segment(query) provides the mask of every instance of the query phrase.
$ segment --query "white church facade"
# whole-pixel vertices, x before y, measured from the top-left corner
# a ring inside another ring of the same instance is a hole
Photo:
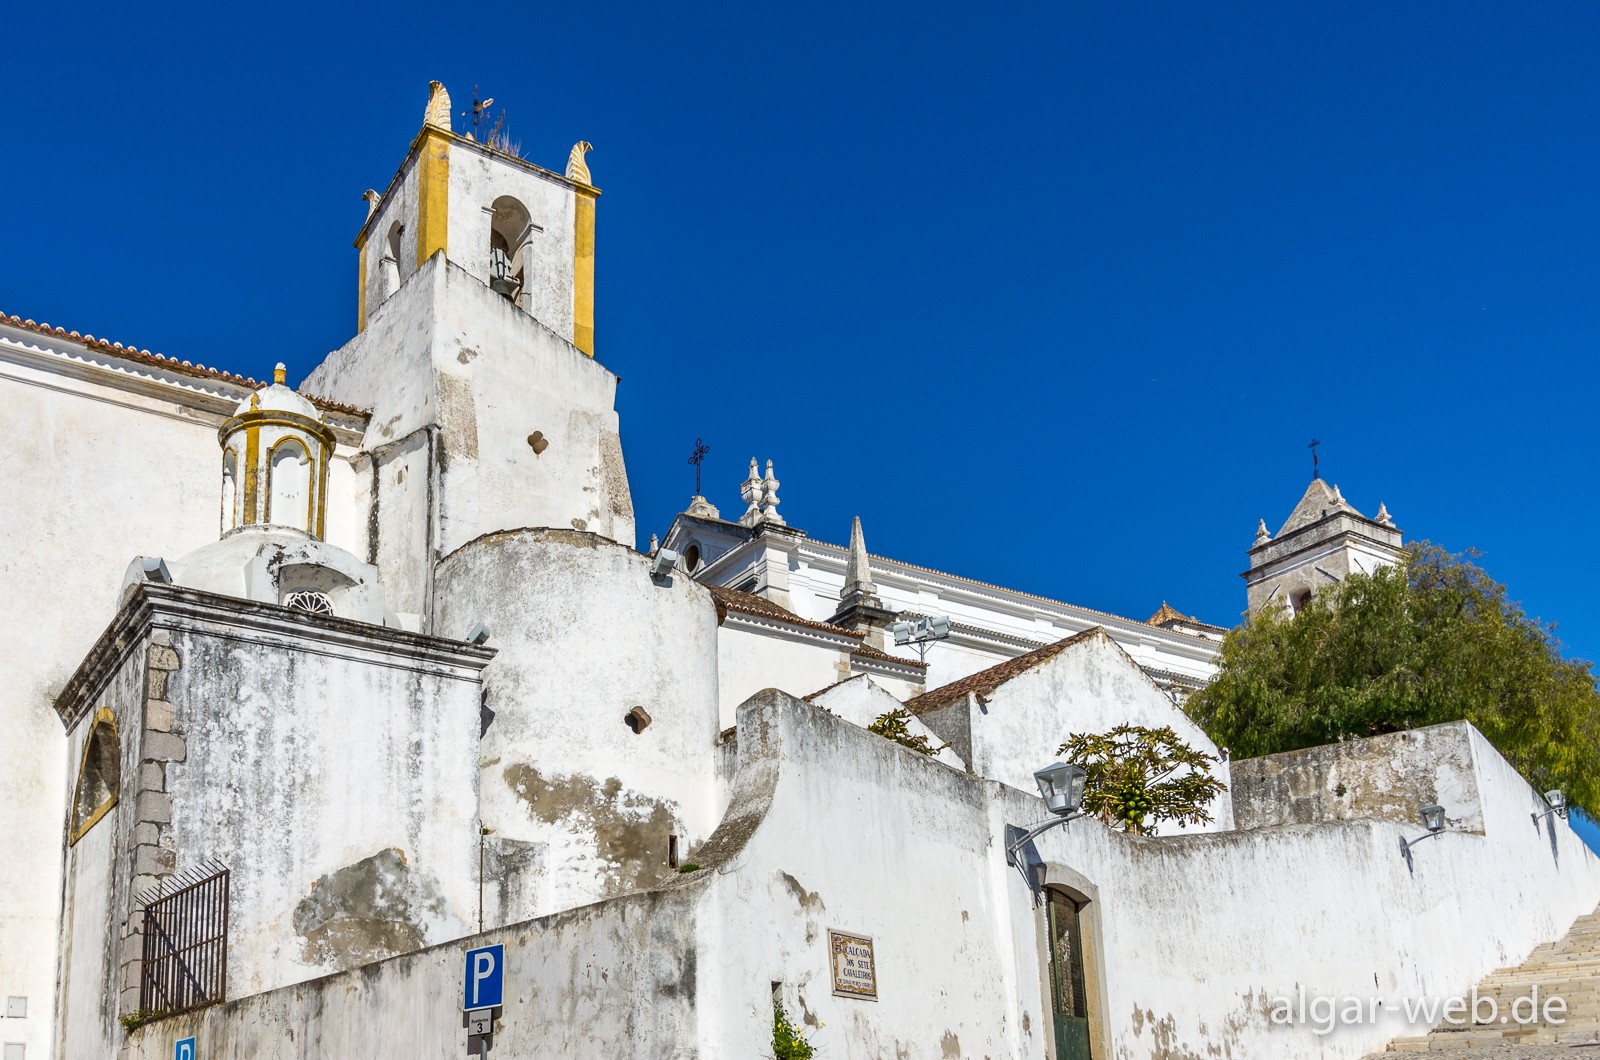
[[[455,1056],[741,1058],[773,1055],[774,1004],[828,1057],[1357,1058],[1421,1028],[1393,1013],[1327,1030],[1272,1016],[1278,997],[1458,996],[1495,968],[1521,960],[1600,904],[1600,861],[1545,807],[1543,799],[1466,723],[1233,762],[1180,709],[1214,672],[1224,630],[1163,606],[1148,621],[1117,616],[871,554],[860,520],[834,545],[791,525],[773,464],[753,464],[731,519],[700,495],[641,552],[614,402],[617,380],[595,350],[595,222],[599,197],[580,142],[557,173],[455,133],[444,88],[434,83],[422,129],[358,232],[356,334],[292,389],[281,367],[265,383],[25,319],[0,315],[0,412],[14,441],[0,578],[0,840],[0,1040],[5,1060],[165,1059],[190,1038],[197,1057]],[[1066,736],[1129,724],[1173,727],[1227,786],[1202,824],[1136,837],[1084,816],[1019,843],[1020,832],[1051,818],[1034,780]],[[1275,536],[1261,527],[1245,578],[1249,606],[1301,607],[1308,592],[1397,557],[1401,537],[1385,509],[1368,519],[1319,478]],[[467,951],[493,951],[502,994],[479,1029],[462,1018]],[[900,710],[938,752],[926,756],[867,729]],[[1448,814],[1438,838],[1402,857],[1423,805]],[[925,658],[894,627],[923,620],[948,633]]]

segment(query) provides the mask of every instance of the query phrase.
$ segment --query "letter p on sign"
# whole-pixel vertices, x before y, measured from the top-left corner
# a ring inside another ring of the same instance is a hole
[[[468,950],[466,955],[463,1008],[467,1010],[502,1006],[504,951],[503,944]]]

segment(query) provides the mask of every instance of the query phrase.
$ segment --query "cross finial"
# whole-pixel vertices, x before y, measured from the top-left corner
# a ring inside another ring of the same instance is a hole
[[[697,436],[693,452],[687,462],[694,465],[696,477],[695,495],[700,496],[702,492],[701,487],[701,466],[711,447],[703,442],[702,438]]]
[[[1308,446],[1312,453],[1313,461],[1313,480],[1320,479],[1319,460],[1318,461],[1317,447],[1321,444],[1319,440],[1313,439]]]

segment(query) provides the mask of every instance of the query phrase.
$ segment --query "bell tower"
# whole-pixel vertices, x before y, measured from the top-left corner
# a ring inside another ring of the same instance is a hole
[[[368,209],[355,242],[359,252],[358,332],[305,378],[305,392],[372,412],[355,464],[359,485],[370,508],[368,555],[383,575],[396,613],[431,614],[433,565],[471,540],[504,531],[548,529],[586,534],[633,546],[635,529],[615,404],[617,376],[595,357],[594,262],[595,189],[585,158],[591,146],[582,140],[567,150],[564,174],[528,162],[498,122],[481,138],[452,130],[450,96],[434,81],[422,125],[385,190],[366,193]]]
[[[1296,614],[1308,604],[1315,593],[1356,573],[1366,573],[1400,562],[1402,536],[1382,502],[1375,517],[1366,517],[1345,500],[1339,489],[1316,476],[1275,537],[1261,520],[1250,553],[1250,568],[1241,575],[1247,582],[1248,609],[1251,614],[1268,605],[1286,607]]]
[[[453,131],[450,96],[442,84],[433,81],[422,127],[397,173],[383,192],[367,191],[368,215],[354,243],[358,250],[358,331],[364,330],[372,313],[438,253],[591,357],[595,355],[594,287],[595,209],[600,190],[593,186],[585,155],[593,146],[581,140],[572,147],[563,174],[547,170],[523,159],[519,145],[496,126],[483,141]]]

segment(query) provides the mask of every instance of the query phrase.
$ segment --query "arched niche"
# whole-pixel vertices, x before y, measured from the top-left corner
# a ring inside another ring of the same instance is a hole
[[[530,298],[527,288],[532,237],[537,230],[526,207],[513,196],[499,196],[492,204],[491,213],[488,278],[492,289],[525,310],[529,308]]]
[[[220,506],[221,531],[226,532],[238,526],[240,514],[239,509],[241,500],[238,488],[239,470],[238,452],[232,448],[228,448],[223,451],[222,460],[222,484]]]
[[[402,279],[401,263],[404,259],[402,249],[404,238],[404,225],[397,221],[391,225],[385,241],[385,253],[379,262],[378,293],[378,301],[382,301],[397,291]]]
[[[303,443],[295,437],[286,437],[277,442],[269,452],[268,469],[266,522],[311,532],[311,516],[312,483],[314,466]]]
[[[69,843],[74,844],[116,805],[120,788],[120,744],[114,716],[109,709],[102,708],[96,713],[84,745],[73,800]]]

